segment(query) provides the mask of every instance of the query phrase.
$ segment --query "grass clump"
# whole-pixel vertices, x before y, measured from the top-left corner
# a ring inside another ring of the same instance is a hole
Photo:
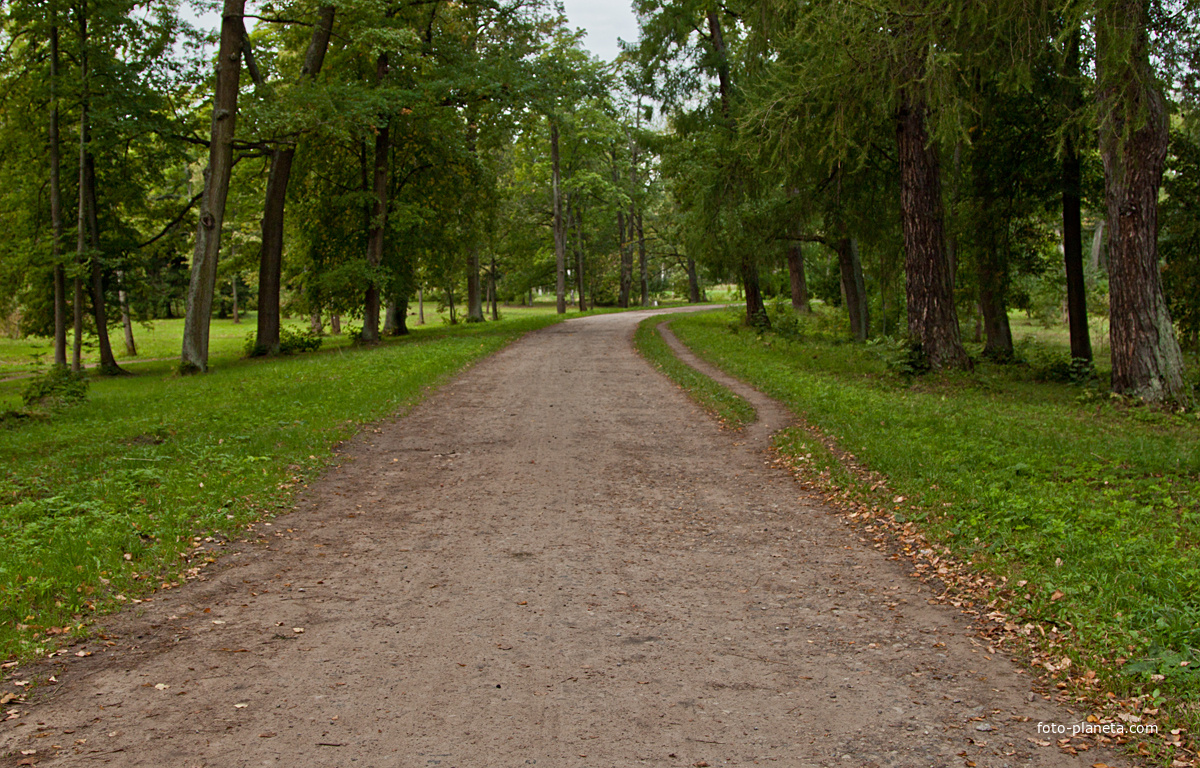
[[[656,315],[640,322],[634,334],[635,347],[651,363],[685,391],[693,400],[727,427],[739,429],[758,418],[754,408],[743,398],[682,362],[674,354],[658,332],[658,326],[670,320]]]
[[[1109,399],[1081,400],[1078,386],[1031,379],[1025,367],[980,362],[971,373],[938,374],[915,379],[890,372],[890,356],[868,346],[792,341],[773,335],[733,334],[719,313],[682,317],[674,321],[675,333],[700,356],[780,400],[873,471],[887,475],[888,494],[906,497],[905,516],[920,523],[927,536],[965,560],[1021,586],[1003,594],[1015,618],[1068,630],[1078,662],[1095,670],[1114,691],[1158,697],[1189,727],[1198,725],[1195,702],[1200,702],[1200,426],[1195,415],[1178,416]],[[811,435],[797,428],[778,437],[783,453],[813,452]],[[1063,369],[1034,372],[1034,379],[1079,380],[1089,374]],[[836,477],[861,498],[871,499],[871,489],[845,474]],[[892,510],[891,498],[873,501]]]
[[[194,535],[209,533],[236,536],[250,522],[289,508],[293,490],[333,460],[333,445],[355,433],[359,425],[407,410],[437,384],[527,332],[561,319],[545,314],[518,320],[428,330],[369,349],[345,349],[291,357],[235,361],[231,356],[203,376],[175,377],[170,362],[153,375],[93,380],[88,403],[57,412],[52,420],[27,420],[20,429],[0,430],[0,658],[30,658],[76,632],[94,616],[153,589],[176,584],[189,574],[179,555],[192,547]],[[0,388],[0,404],[25,382],[13,381]]]

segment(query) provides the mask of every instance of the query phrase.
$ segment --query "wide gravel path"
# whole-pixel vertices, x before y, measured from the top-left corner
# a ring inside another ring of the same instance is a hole
[[[1084,766],[1116,760],[1109,754],[1065,755],[1035,730],[1038,721],[1073,724],[1082,719],[1029,693],[1030,676],[977,641],[958,612],[926,602],[929,591],[805,495],[765,450],[767,433],[788,423],[787,412],[750,390],[762,422],[742,433],[725,432],[633,351],[630,334],[643,312],[576,319],[531,335],[455,379],[404,418],[379,424],[342,448],[344,462],[306,492],[298,508],[225,556],[208,576],[113,617],[92,656],[56,658],[59,685],[0,729],[0,764],[159,766],[398,766],[406,767],[569,766]]]

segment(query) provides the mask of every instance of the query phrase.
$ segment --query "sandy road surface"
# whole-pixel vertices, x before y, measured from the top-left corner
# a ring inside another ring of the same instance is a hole
[[[295,513],[275,520],[266,537],[244,545],[209,576],[112,619],[116,645],[65,665],[57,689],[0,730],[1,764],[33,759],[47,765],[192,766],[707,766],[766,764],[789,766],[1082,766],[1115,759],[1094,751],[1077,759],[1034,743],[1037,721],[1076,723],[1080,717],[1030,697],[1027,675],[977,646],[958,613],[926,603],[923,587],[808,500],[763,451],[763,437],[787,415],[758,397],[765,425],[741,435],[722,432],[629,346],[638,313],[583,318],[540,331],[474,367],[401,420],[381,424],[345,448],[346,462],[311,488]]]

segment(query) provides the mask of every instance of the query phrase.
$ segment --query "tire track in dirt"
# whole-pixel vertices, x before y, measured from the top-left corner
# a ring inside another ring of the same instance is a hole
[[[344,447],[344,462],[306,492],[295,513],[275,519],[208,576],[113,617],[107,630],[116,644],[61,666],[59,687],[0,730],[0,746],[15,763],[26,749],[45,765],[198,766],[671,766],[775,764],[790,766],[1084,766],[1112,756],[1072,757],[1035,742],[1037,721],[1073,723],[1082,717],[1030,699],[1026,673],[974,646],[967,620],[945,607],[925,604],[926,588],[848,531],[769,461],[757,434],[725,433],[632,350],[630,339],[641,312],[571,320],[528,336],[455,379],[402,419],[381,423]],[[787,414],[756,393],[762,435]]]

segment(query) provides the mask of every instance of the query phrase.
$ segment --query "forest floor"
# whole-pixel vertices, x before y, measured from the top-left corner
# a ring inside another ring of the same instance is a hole
[[[1084,766],[1119,762],[1109,753],[1064,754],[1038,724],[1078,725],[1087,715],[1053,705],[1031,690],[1031,675],[977,640],[967,616],[927,601],[930,589],[855,534],[797,484],[768,451],[768,435],[792,421],[781,405],[726,377],[721,378],[757,408],[759,420],[741,431],[725,430],[633,351],[630,338],[644,311],[576,319],[534,333],[466,371],[400,419],[381,422],[341,448],[341,463],[306,491],[294,512],[257,527],[256,538],[231,546],[206,576],[105,619],[101,636],[29,671],[55,674],[0,731],[0,765],[241,766],[707,766],[775,763],[788,766]]]

